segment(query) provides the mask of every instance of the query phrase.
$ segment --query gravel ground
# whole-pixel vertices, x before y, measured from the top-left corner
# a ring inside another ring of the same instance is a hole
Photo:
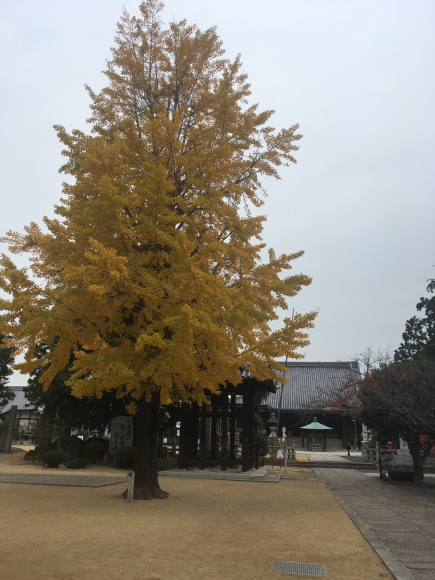
[[[103,488],[65,487],[0,483],[0,514],[1,580],[259,580],[276,579],[273,569],[274,561],[285,561],[324,564],[329,580],[373,580],[379,578],[394,579],[379,558],[323,484],[310,469],[291,469],[279,484],[168,478],[162,479],[161,485],[172,495],[166,500],[125,502],[120,496],[126,484],[118,484]],[[0,455],[0,472],[48,472],[44,468],[22,462],[23,452],[19,450],[10,455]],[[118,475],[124,472],[105,467],[80,470],[82,474]],[[307,576],[291,575],[294,580],[307,580]]]

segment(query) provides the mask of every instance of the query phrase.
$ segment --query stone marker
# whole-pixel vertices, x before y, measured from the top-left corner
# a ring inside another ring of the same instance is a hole
[[[114,455],[119,447],[133,447],[133,418],[130,416],[120,416],[113,419],[111,423],[111,431],[110,440],[109,453]]]

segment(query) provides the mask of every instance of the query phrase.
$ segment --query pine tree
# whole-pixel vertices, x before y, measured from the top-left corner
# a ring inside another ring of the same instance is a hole
[[[284,319],[283,328],[272,331],[269,324],[278,318],[277,308],[287,309],[286,300],[312,281],[307,275],[281,276],[303,252],[278,257],[270,248],[268,261],[261,261],[263,217],[250,212],[262,204],[261,176],[278,177],[277,167],[294,161],[298,125],[277,132],[267,124],[273,111],[257,112],[257,105],[248,105],[250,90],[238,56],[233,62],[223,58],[222,44],[213,28],[203,31],[183,20],[163,30],[159,15],[163,5],[156,0],[147,0],[140,5],[141,19],[123,14],[105,74],[110,82],[98,95],[88,88],[92,103],[91,135],[56,126],[68,162],[60,169],[70,177],[55,220],[44,219],[48,233],[33,223],[21,235],[10,231],[5,239],[13,253],[29,252],[33,255],[32,278],[23,270],[17,270],[9,257],[2,258],[2,287],[12,298],[0,301],[3,322],[13,333],[15,343],[26,355],[26,361],[16,366],[26,373],[40,366],[47,367],[40,380],[46,388],[67,363],[72,349],[74,353],[73,373],[68,383],[77,397],[100,395],[109,388],[133,398],[128,410],[135,415],[136,443],[135,498],[165,497],[157,481],[156,444],[159,406],[175,400],[204,402],[204,391],[216,394],[223,383],[240,383],[239,368],[245,364],[258,379],[277,378],[275,358],[285,356],[298,358],[297,348],[309,344],[304,329],[313,325],[315,312]],[[58,345],[39,360],[34,359],[34,343],[53,343],[56,336]]]
[[[420,317],[414,316],[406,322],[405,331],[402,335],[403,342],[395,352],[394,357],[395,361],[417,360],[422,357],[435,361],[435,295],[429,298],[421,297],[416,307],[419,312],[424,312],[424,315]],[[435,280],[430,280],[426,290],[431,293],[435,292]]]

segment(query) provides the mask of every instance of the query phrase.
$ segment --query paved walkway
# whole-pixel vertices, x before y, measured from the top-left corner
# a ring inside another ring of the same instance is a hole
[[[345,462],[349,462],[346,451],[342,451],[338,452],[306,452],[306,455],[309,457],[310,461],[317,462],[338,462],[342,463]],[[362,463],[363,459],[360,453],[355,453],[355,457],[359,458]]]
[[[435,580],[435,486],[432,482],[426,483],[420,488],[414,484],[398,483],[383,483],[373,476],[356,470],[324,469],[314,469],[363,534],[387,565],[390,557],[390,570],[398,580],[415,578],[419,580]],[[404,568],[388,555],[388,551],[394,555]]]
[[[127,482],[127,477],[117,477],[64,474],[48,474],[10,473],[0,473],[0,483],[13,483],[26,484],[47,485],[66,486],[89,487],[101,487],[118,483]]]

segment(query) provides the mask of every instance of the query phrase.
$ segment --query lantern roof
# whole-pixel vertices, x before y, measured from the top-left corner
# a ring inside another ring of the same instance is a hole
[[[332,428],[324,425],[320,423],[317,421],[317,417],[314,417],[313,422],[308,425],[301,427],[301,429],[308,430],[332,430]]]

